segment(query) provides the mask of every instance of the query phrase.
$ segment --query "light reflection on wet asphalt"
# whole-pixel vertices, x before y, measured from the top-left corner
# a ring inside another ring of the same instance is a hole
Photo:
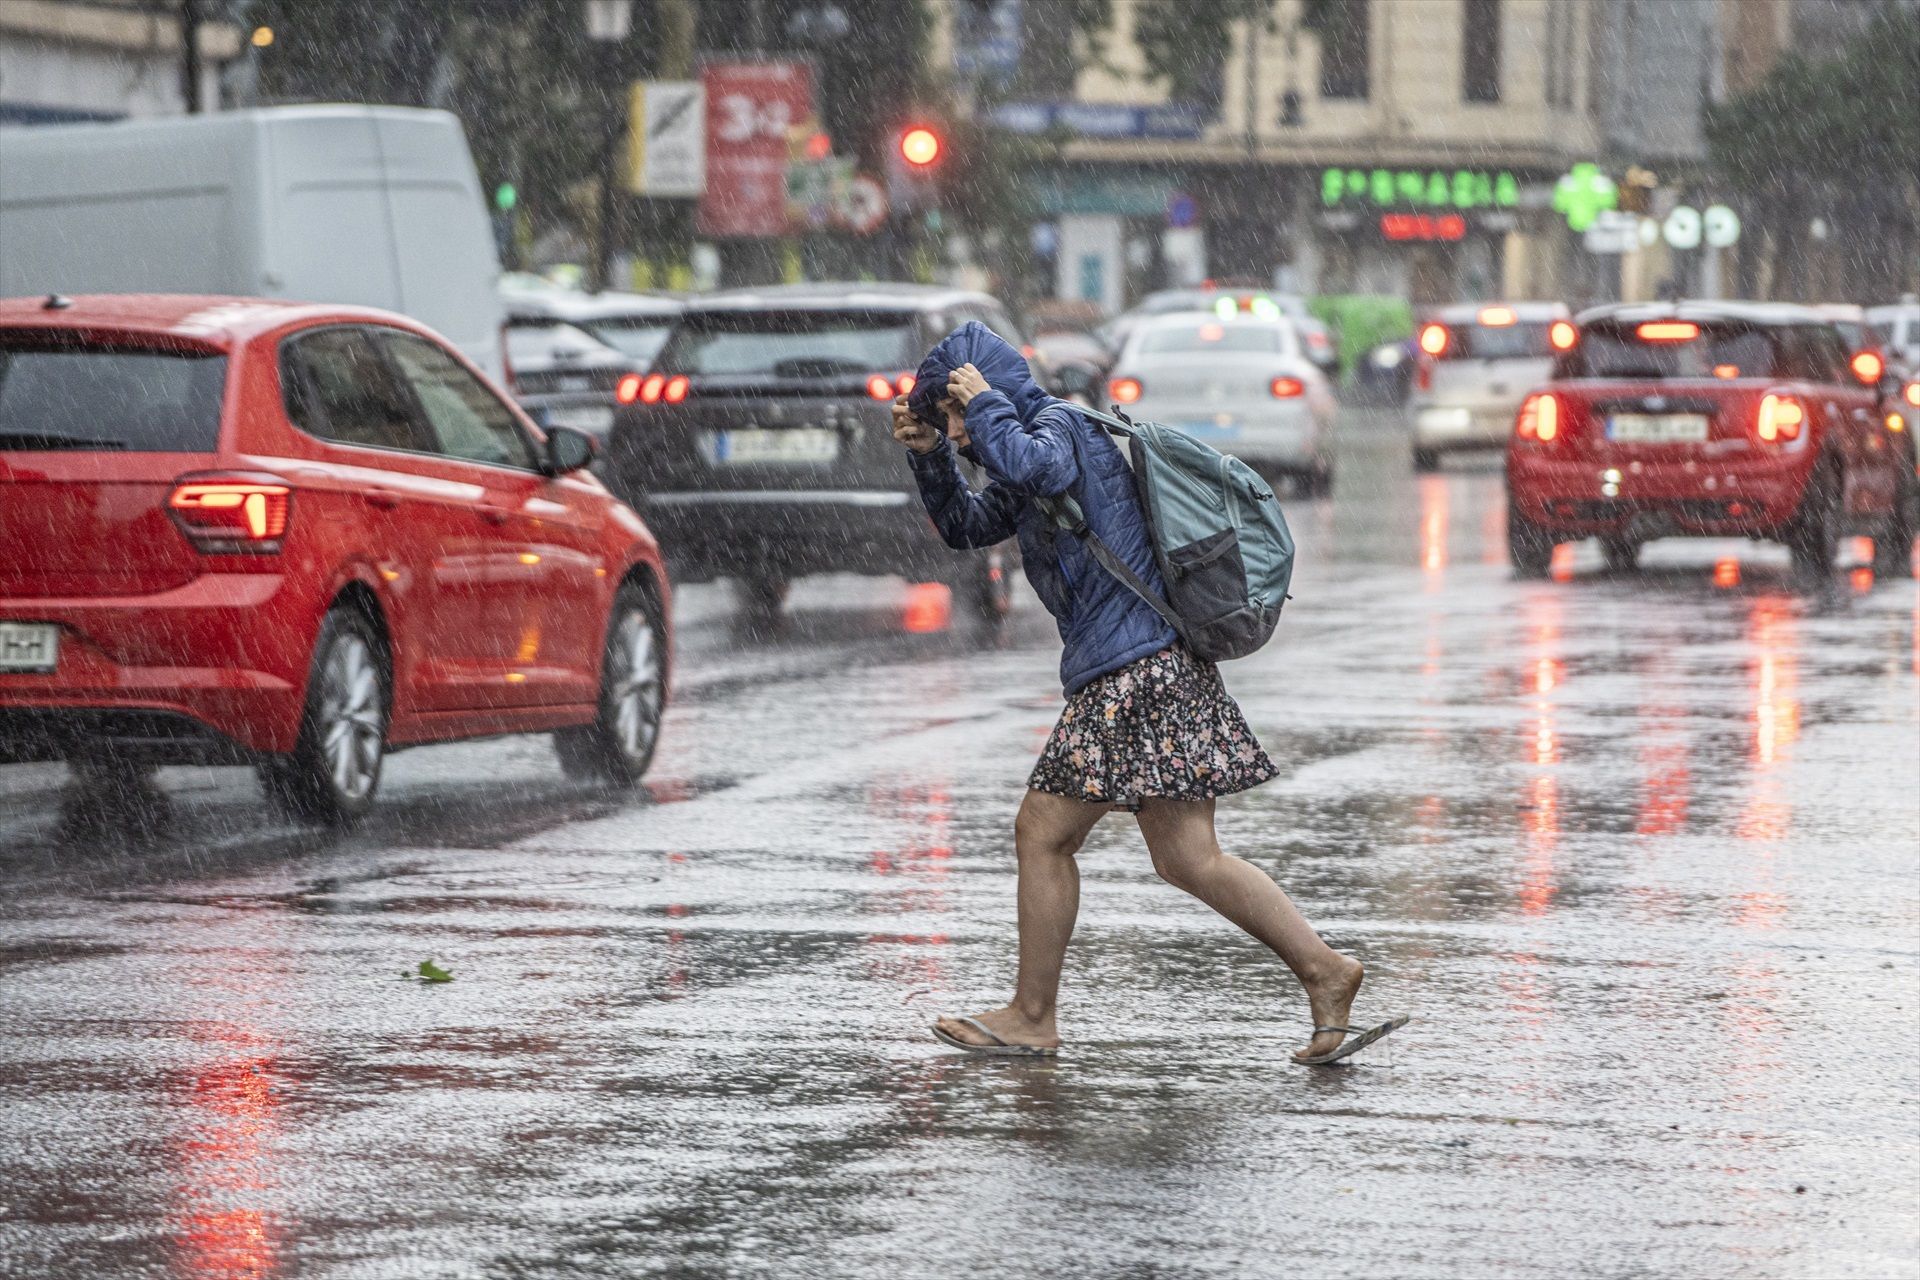
[[[1223,840],[1277,875],[1333,941],[1370,964],[1360,1016],[1409,1011],[1416,1022],[1346,1070],[1291,1067],[1306,1015],[1278,964],[1153,877],[1135,831],[1111,818],[1090,841],[1057,1064],[991,1064],[945,1054],[923,1031],[932,1014],[997,1004],[1011,978],[1011,809],[1058,704],[1055,643],[1030,610],[1006,648],[976,655],[961,637],[902,634],[898,584],[812,584],[788,636],[737,646],[715,591],[685,592],[682,689],[647,796],[625,801],[565,784],[538,738],[432,749],[396,757],[377,818],[344,840],[273,825],[243,773],[171,769],[160,797],[102,812],[67,793],[59,769],[0,768],[0,1276],[98,1277],[802,1275],[1321,1276],[1914,1275],[1920,1252],[1920,753],[1916,584],[1839,575],[1821,598],[1793,592],[1782,551],[1742,544],[1656,544],[1639,576],[1606,578],[1591,546],[1561,556],[1553,583],[1510,581],[1496,469],[1414,478],[1386,424],[1351,425],[1336,500],[1289,506],[1304,558],[1279,643],[1226,673],[1283,776],[1221,809]],[[457,978],[433,987],[399,979],[430,956]]]

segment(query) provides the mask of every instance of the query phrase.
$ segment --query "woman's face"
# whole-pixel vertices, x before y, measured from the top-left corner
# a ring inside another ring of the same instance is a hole
[[[946,421],[946,435],[955,447],[964,447],[970,444],[970,438],[965,425],[965,410],[953,396],[942,397],[937,406],[944,412]]]

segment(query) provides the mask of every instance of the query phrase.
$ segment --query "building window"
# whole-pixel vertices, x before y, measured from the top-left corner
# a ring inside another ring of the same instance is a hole
[[[1463,97],[1466,102],[1497,103],[1501,100],[1500,80],[1501,59],[1500,0],[1463,0]]]
[[[1367,99],[1370,91],[1370,0],[1308,0],[1305,14],[1307,27],[1318,35],[1320,46],[1320,94],[1325,99]]]

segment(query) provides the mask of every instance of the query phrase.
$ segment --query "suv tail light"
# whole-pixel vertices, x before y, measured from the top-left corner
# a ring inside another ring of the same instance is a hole
[[[1885,372],[1885,363],[1880,354],[1872,350],[1862,350],[1852,356],[1849,363],[1850,369],[1859,382],[1867,386],[1875,386]]]
[[[1528,397],[1523,404],[1515,428],[1516,437],[1521,440],[1548,443],[1557,438],[1560,426],[1560,408],[1556,397],[1550,393],[1541,393]]]
[[[1549,343],[1554,351],[1563,352],[1572,350],[1578,340],[1578,330],[1575,325],[1566,320],[1558,320],[1553,322],[1549,329]]]
[[[690,388],[689,379],[683,375],[676,375],[666,379],[661,398],[665,404],[679,404],[687,398]]]
[[[866,381],[866,391],[870,398],[882,401],[890,401],[897,395],[909,395],[918,382],[916,376],[912,372],[905,372],[890,380],[886,375],[874,374]]]
[[[1137,379],[1128,376],[1111,380],[1108,386],[1109,396],[1114,403],[1129,404],[1137,402],[1143,393],[1142,383]]]
[[[1304,384],[1300,379],[1284,376],[1273,378],[1269,388],[1271,395],[1275,398],[1285,399],[1296,398],[1304,394]]]
[[[670,376],[656,372],[648,375],[638,386],[637,396],[641,403],[652,405],[661,403],[678,404],[686,400],[690,388],[688,378],[684,375]]]
[[[624,405],[633,403],[640,395],[644,381],[640,374],[631,372],[621,376],[615,385],[615,396],[617,403]]]
[[[1450,344],[1451,334],[1444,324],[1430,323],[1422,328],[1419,334],[1418,343],[1419,349],[1428,356],[1437,358],[1444,354]]]
[[[1777,443],[1795,440],[1801,436],[1806,420],[1806,409],[1798,399],[1790,395],[1768,394],[1761,399],[1756,419],[1756,434],[1763,443]]]
[[[278,553],[290,518],[291,487],[277,477],[262,475],[189,475],[178,478],[167,503],[170,514],[196,548],[205,553]]]

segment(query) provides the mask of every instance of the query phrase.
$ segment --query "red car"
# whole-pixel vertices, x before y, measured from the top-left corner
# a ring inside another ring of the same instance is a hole
[[[1880,574],[1907,574],[1919,507],[1912,436],[1892,404],[1898,389],[1851,366],[1851,353],[1833,325],[1811,309],[1780,304],[1664,303],[1607,306],[1555,324],[1549,340],[1558,353],[1550,384],[1524,401],[1508,446],[1509,550],[1514,569],[1524,577],[1546,573],[1555,543],[1598,536],[1611,569],[1631,569],[1644,542],[1662,536],[1745,536],[1785,542],[1801,574],[1821,578],[1830,571],[1840,536],[1872,535]]]
[[[388,749],[483,735],[552,730],[567,771],[629,784],[647,769],[667,687],[669,589],[657,546],[642,521],[587,472],[592,441],[560,427],[543,433],[446,342],[404,317],[366,309],[186,295],[0,299],[0,761],[69,759],[83,775],[140,772],[159,763],[255,763],[270,795],[288,812],[323,821],[352,820],[370,807]]]

